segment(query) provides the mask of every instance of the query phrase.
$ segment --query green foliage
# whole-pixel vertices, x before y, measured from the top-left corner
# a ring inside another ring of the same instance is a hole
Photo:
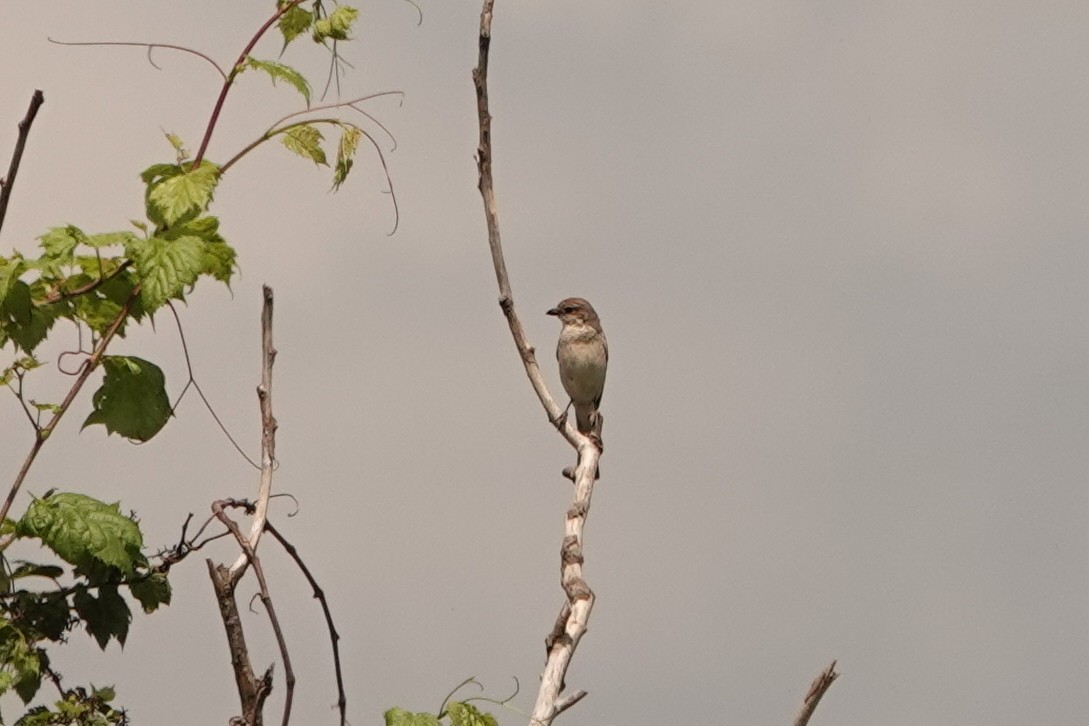
[[[354,158],[362,132],[358,127],[348,124],[342,124],[342,135],[339,143],[334,174],[334,190],[338,189],[346,179],[354,163]]]
[[[38,538],[61,558],[81,571],[97,571],[100,564],[113,568],[125,575],[132,575],[144,561],[140,551],[143,543],[140,530],[136,522],[121,513],[117,504],[107,504],[79,493],[57,493],[47,497],[35,499],[16,526],[16,534],[20,537]]]
[[[165,378],[160,368],[144,359],[127,356],[103,356],[102,363],[105,373],[102,386],[95,392],[92,400],[94,409],[84,421],[83,428],[95,424],[103,424],[110,435],[114,433],[138,441],[147,441],[161,430],[173,413],[165,388]]]
[[[278,22],[277,26],[284,38],[284,48],[299,36],[309,30],[314,20],[314,16],[312,12],[295,5],[283,14]],[[280,0],[277,5],[282,7],[288,0]]]
[[[113,687],[92,687],[90,694],[81,686],[66,692],[64,698],[54,704],[56,710],[52,710],[43,705],[32,708],[14,724],[17,726],[51,726],[59,724],[71,724],[81,726],[123,726],[129,723],[126,713],[122,710],[115,709],[109,704],[116,697]]]
[[[310,104],[311,88],[309,83],[302,74],[289,66],[273,61],[262,61],[249,57],[239,69],[243,70],[251,68],[265,72],[269,75],[274,85],[279,81],[284,81],[297,90],[305,100],[308,108]]]
[[[305,158],[309,158],[319,165],[328,165],[325,153],[319,143],[324,139],[319,130],[309,123],[288,128],[282,135],[283,143],[288,149]]]
[[[188,168],[183,164],[156,164],[144,171],[141,177],[147,186],[146,197],[146,210],[148,218],[161,227],[166,227],[194,218],[207,209],[213,198],[214,190],[219,180],[219,166],[204,159],[198,168]]]
[[[438,726],[440,720],[435,715],[427,713],[414,713],[395,707],[386,711],[384,715],[386,726]]]
[[[209,212],[223,169],[204,157],[219,115],[216,108],[194,159],[180,136],[163,131],[172,151],[172,163],[156,163],[143,171],[143,218],[131,220],[132,229],[90,233],[67,221],[44,231],[35,250],[0,256],[0,349],[13,353],[0,364],[0,384],[8,388],[27,412],[40,445],[69,405],[35,401],[24,396],[24,379],[43,366],[34,352],[53,330],[57,321],[72,321],[80,330],[78,339],[63,343],[72,356],[62,368],[67,374],[96,360],[105,372],[82,427],[102,423],[109,433],[144,442],[156,435],[173,416],[162,370],[139,357],[102,354],[113,336],[124,337],[128,324],[138,324],[173,300],[184,300],[204,276],[229,285],[238,267],[235,250],[220,233],[220,220]],[[37,695],[44,676],[60,681],[50,668],[47,645],[67,642],[72,630],[81,626],[104,649],[112,639],[124,645],[132,618],[133,601],[147,614],[171,602],[171,587],[165,572],[154,569],[142,551],[144,537],[135,518],[122,514],[118,503],[108,504],[79,493],[61,492],[35,499],[21,517],[0,521],[0,612],[0,696],[13,691],[26,703]],[[20,726],[55,724],[127,724],[126,714],[112,707],[113,688],[73,688],[52,705],[37,705],[16,722]],[[328,119],[288,125],[268,132],[260,142],[279,134],[288,149],[320,165],[330,165],[317,122],[341,128],[334,172],[334,188],[347,177],[363,131],[351,123]],[[329,13],[320,0],[292,5],[276,21],[285,46],[307,32],[320,45],[349,39],[358,16],[356,9],[336,4]],[[227,75],[225,93],[243,71],[256,70],[295,89],[310,107],[312,87],[302,74],[281,62],[248,57]],[[42,563],[8,559],[8,545],[17,540],[36,540],[60,559]],[[453,725],[477,726],[467,713],[448,714]],[[250,145],[223,167],[230,167],[256,145]],[[438,724],[438,716],[404,724]],[[279,10],[291,5],[290,0],[276,0]]]
[[[448,713],[451,722],[451,726],[498,726],[497,720],[490,714],[481,712],[474,706],[470,704],[462,702],[451,702],[448,707]]]
[[[498,722],[491,714],[483,713],[474,706],[467,702],[449,702],[443,713],[437,716],[433,714],[422,712],[415,713],[396,707],[390,709],[385,712],[384,717],[386,726],[441,726],[443,718],[448,718],[450,726],[498,726]]]
[[[352,7],[343,5],[338,7],[326,17],[315,21],[313,25],[313,37],[315,41],[322,42],[328,39],[341,41],[349,40],[352,27],[358,15],[358,10]]]

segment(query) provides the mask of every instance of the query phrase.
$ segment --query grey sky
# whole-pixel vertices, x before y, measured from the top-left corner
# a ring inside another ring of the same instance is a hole
[[[1089,6],[1082,2],[532,2],[497,0],[492,59],[497,194],[516,303],[558,396],[552,350],[559,326],[543,312],[565,295],[587,296],[601,314],[613,357],[604,399],[607,450],[588,528],[585,573],[599,600],[567,682],[591,696],[561,718],[570,726],[670,723],[789,723],[812,677],[834,657],[843,671],[813,723],[1076,723],[1089,677],[1089,488],[1087,165],[1089,161]],[[344,96],[398,88],[408,95],[369,107],[395,132],[400,147],[388,157],[402,213],[398,234],[373,160],[364,153],[340,195],[327,194],[329,175],[271,145],[226,176],[214,204],[243,267],[233,292],[203,284],[182,313],[198,379],[236,435],[256,450],[260,283],[276,288],[278,488],[299,498],[300,514],[281,523],[329,592],[343,647],[353,724],[376,723],[389,705],[433,710],[456,682],[475,674],[499,697],[520,677],[518,705],[528,711],[544,655],[543,640],[559,608],[558,553],[570,488],[558,473],[574,456],[550,428],[523,375],[497,304],[475,175],[475,110],[469,73],[476,60],[477,2],[424,2],[421,28],[409,4],[391,0],[362,6],[360,41],[348,47]],[[48,226],[73,222],[92,232],[119,229],[143,210],[137,172],[171,156],[160,127],[198,143],[219,79],[195,59],[159,51],[157,72],[137,49],[63,48],[45,40],[142,40],[195,45],[229,64],[273,3],[11,3],[0,5],[0,159],[6,161],[32,89],[45,92],[0,246],[27,248]],[[71,486],[138,511],[152,548],[176,541],[182,520],[220,496],[251,496],[257,483],[192,396],[160,437],[140,448],[77,425],[89,404],[85,395],[28,480],[29,492]],[[136,617],[124,654],[77,634],[56,663],[72,682],[115,683],[138,724],[223,723],[236,707],[224,638],[202,561],[176,569],[174,605],[151,618]],[[336,698],[319,611],[303,581],[268,547],[266,565],[299,671],[298,723],[321,723]],[[253,76],[231,98],[210,158],[222,160],[296,105],[296,97]],[[166,317],[117,347],[160,362],[175,393],[185,381],[177,335]],[[12,399],[0,406],[5,476],[13,476],[31,435]],[[263,616],[246,620],[258,664],[275,655]],[[302,45],[285,58],[322,77],[322,60]]]

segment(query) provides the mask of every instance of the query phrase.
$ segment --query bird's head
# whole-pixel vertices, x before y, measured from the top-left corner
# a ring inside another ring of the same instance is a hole
[[[574,324],[588,324],[599,328],[600,324],[597,314],[589,302],[582,298],[572,297],[563,300],[553,308],[547,311],[548,315],[557,316],[565,325]]]

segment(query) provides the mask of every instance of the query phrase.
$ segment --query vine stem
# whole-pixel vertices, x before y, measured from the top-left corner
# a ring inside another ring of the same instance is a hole
[[[268,29],[288,11],[302,3],[305,0],[292,0],[285,4],[262,25],[243,49],[231,70],[225,79],[209,120],[205,133],[198,151],[192,163],[191,168],[195,169],[200,167],[224,104],[228,93],[243,64],[256,44]]]
[[[0,510],[0,524],[4,521],[22,484],[42,447],[71,405],[91,374],[97,367],[107,348],[128,316],[132,305],[140,293],[140,286],[137,285],[108,329],[89,356],[83,363],[77,377],[62,403],[45,426],[37,430],[34,443],[12,485]],[[0,541],[0,548],[9,544],[10,538]]]

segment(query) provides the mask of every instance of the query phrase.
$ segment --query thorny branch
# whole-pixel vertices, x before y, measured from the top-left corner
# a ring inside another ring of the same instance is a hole
[[[575,482],[573,502],[567,513],[565,531],[561,552],[561,584],[567,598],[555,627],[546,640],[547,658],[536,702],[530,720],[531,726],[549,726],[555,717],[586,695],[581,691],[561,699],[565,675],[578,643],[585,632],[595,596],[582,576],[583,550],[583,530],[589,510],[600,451],[590,438],[579,433],[571,423],[562,424],[561,410],[547,390],[533,349],[515,312],[509,278],[502,250],[492,172],[491,126],[487,79],[494,0],[484,0],[480,19],[478,64],[472,73],[476,92],[479,130],[477,162],[479,176],[478,187],[483,199],[490,248],[499,290],[499,301],[530,381],[551,422],[578,451],[578,465],[573,477]]]

